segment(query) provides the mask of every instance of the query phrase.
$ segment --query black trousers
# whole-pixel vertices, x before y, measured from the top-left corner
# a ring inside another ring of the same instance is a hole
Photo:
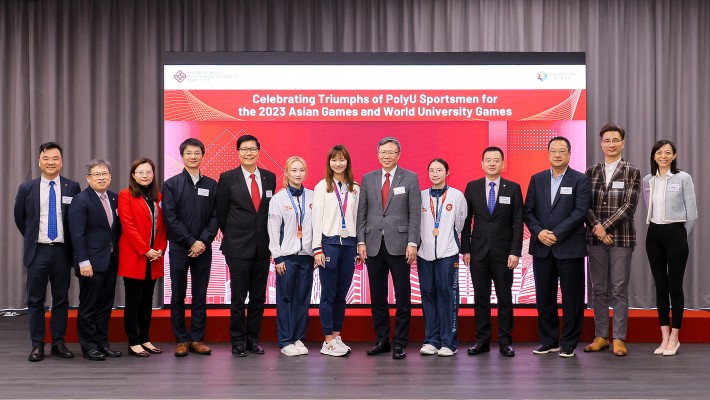
[[[491,319],[491,281],[495,286],[498,303],[498,339],[499,345],[512,345],[513,315],[512,288],[513,280],[513,270],[507,267],[507,260],[503,262],[494,260],[489,252],[482,260],[471,260],[470,269],[474,290],[474,306],[476,329],[476,340],[481,343],[489,344],[492,336]]]
[[[233,258],[226,258],[230,274],[231,303],[230,308],[230,336],[232,344],[244,342],[258,343],[266,298],[266,288],[269,270],[270,259],[260,257],[256,255],[250,259]],[[245,319],[245,307],[248,313]],[[248,295],[249,303],[245,305]]]
[[[689,253],[687,233],[683,223],[663,224],[656,224],[650,223],[646,238],[646,250],[656,289],[656,301],[660,326],[667,326],[671,323],[670,316],[671,305],[673,310],[671,328],[681,329],[684,307],[684,297],[683,286],[684,274]]]
[[[410,322],[411,318],[411,296],[410,267],[404,255],[393,256],[387,251],[383,238],[380,251],[376,256],[368,257],[367,262],[368,276],[371,298],[371,312],[378,343],[390,342],[390,329],[388,295],[388,274],[391,274],[395,293],[396,306],[394,343],[404,346],[408,344]]]
[[[109,325],[114,299],[117,274],[116,260],[113,256],[107,271],[100,272],[94,271],[92,277],[78,276],[80,291],[79,297],[80,301],[77,318],[77,331],[82,351],[86,352],[99,346],[109,347]]]
[[[553,346],[558,344],[564,348],[576,348],[582,330],[584,305],[584,258],[558,259],[551,254],[544,258],[534,257],[533,262],[538,315],[538,331],[541,344]],[[563,321],[561,338],[560,339],[557,297],[558,278],[562,296]]]
[[[68,262],[63,244],[47,245],[37,244],[33,260],[27,267],[27,279],[29,326],[32,345],[42,344],[46,335],[45,306],[47,287],[48,283],[51,284],[52,303],[50,323],[50,329],[53,345],[64,343],[64,337],[66,332],[68,309],[68,291],[70,286],[71,266]]]
[[[154,289],[156,280],[150,279],[150,275],[149,264],[146,267],[146,277],[143,279],[134,279],[124,277],[125,299],[124,322],[124,326],[130,347],[131,346],[139,345],[150,341],[150,328],[152,316],[152,305]]]
[[[204,337],[207,318],[206,305],[206,299],[211,270],[212,252],[206,251],[198,257],[188,257],[189,251],[180,249],[171,249],[169,253],[170,263],[170,273],[172,294],[171,299],[171,323],[177,342],[203,341]],[[191,328],[187,332],[185,313],[185,298],[187,293],[188,277],[188,270],[191,277],[192,300],[191,305]]]

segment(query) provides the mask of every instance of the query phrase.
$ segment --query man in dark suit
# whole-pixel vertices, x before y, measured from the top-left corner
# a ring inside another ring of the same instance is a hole
[[[421,197],[417,174],[397,166],[400,155],[400,143],[394,137],[385,137],[378,143],[378,159],[382,167],[363,176],[359,201],[357,221],[358,254],[367,264],[371,298],[372,316],[377,337],[375,346],[368,350],[368,355],[376,355],[389,352],[392,347],[393,359],[405,359],[405,349],[408,342],[411,308],[410,264],[416,260],[417,248],[420,240]],[[395,334],[393,346],[390,346],[389,308],[387,303],[388,287],[388,273],[391,273],[396,299]]]
[[[551,139],[548,143],[548,151],[551,168],[536,174],[531,177],[524,205],[525,221],[531,234],[529,252],[533,257],[533,264],[538,314],[538,328],[541,344],[532,351],[536,354],[545,354],[559,351],[559,357],[573,357],[582,330],[584,299],[584,258],[587,254],[584,222],[591,205],[591,182],[585,175],[568,167],[571,154],[571,146],[568,139],[559,136]],[[563,323],[561,340],[559,335],[557,307],[557,287],[558,277],[562,295]]]
[[[201,174],[200,168],[205,152],[204,144],[199,139],[187,138],[180,146],[180,152],[184,165],[183,172],[166,180],[163,186],[162,208],[169,241],[170,274],[172,291],[171,306],[171,319],[172,327],[178,343],[174,354],[178,357],[187,356],[190,351],[198,354],[207,355],[211,354],[211,349],[203,343],[207,318],[206,299],[210,276],[212,257],[212,243],[218,231],[215,204],[217,181]],[[192,316],[190,332],[185,327],[185,300],[188,282],[188,269],[190,273],[192,286]]]
[[[73,253],[70,239],[67,208],[76,194],[81,190],[78,183],[59,175],[62,167],[62,149],[57,143],[47,142],[39,146],[39,167],[41,171],[41,177],[24,183],[19,186],[14,205],[14,218],[16,226],[24,238],[24,253],[23,262],[27,269],[28,313],[32,346],[29,361],[40,361],[44,359],[44,338],[46,333],[45,314],[45,300],[48,282],[51,282],[52,300],[52,309],[50,323],[52,342],[51,353],[61,358],[72,358],[73,354],[67,349],[64,339],[66,330],[68,307],[68,293]]]
[[[108,190],[111,180],[111,165],[108,161],[93,159],[86,166],[86,176],[89,187],[76,195],[69,209],[70,230],[77,264],[77,272],[80,288],[80,304],[77,319],[77,330],[84,358],[94,361],[101,361],[108,357],[121,357],[121,352],[112,350],[109,344],[109,324],[114,298],[117,274],[118,241],[120,237],[121,225],[117,214],[118,194]]]
[[[266,295],[266,288],[270,262],[269,241],[267,225],[269,202],[276,188],[276,177],[274,173],[257,167],[259,156],[260,144],[256,137],[249,135],[243,135],[236,141],[241,166],[221,174],[217,187],[216,206],[216,213],[219,226],[223,233],[221,248],[229,268],[231,293],[230,318],[230,332],[233,355],[243,357],[247,355],[246,351],[261,355],[265,352],[258,342]],[[244,315],[245,301],[249,294],[248,315],[246,321]]]
[[[504,167],[504,155],[502,149],[493,146],[484,150],[482,156],[482,167],[486,177],[468,183],[465,193],[468,211],[461,237],[464,264],[469,265],[474,288],[476,333],[476,344],[467,350],[469,355],[477,355],[490,351],[491,327],[491,280],[495,285],[498,302],[498,338],[499,350],[502,355],[509,357],[516,356],[512,346],[513,312],[512,293],[513,271],[518,265],[522,250],[523,228],[523,200],[520,185],[502,178],[501,173]],[[470,230],[473,219],[473,232]]]

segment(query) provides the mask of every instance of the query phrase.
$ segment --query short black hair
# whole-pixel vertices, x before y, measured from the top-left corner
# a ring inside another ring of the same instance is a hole
[[[625,129],[614,124],[608,123],[602,127],[599,134],[600,138],[603,137],[604,133],[611,131],[614,131],[619,132],[620,135],[622,140],[626,139],[625,138]]]
[[[242,143],[249,141],[254,141],[256,144],[257,149],[260,149],[260,144],[258,140],[255,136],[247,134],[238,138],[236,145],[237,151],[240,148]]]
[[[45,151],[51,149],[57,149],[63,157],[63,152],[62,147],[58,144],[54,142],[47,142],[40,145],[38,154],[40,154],[40,155]]]
[[[180,144],[179,150],[181,155],[182,155],[186,147],[189,146],[199,147],[203,155],[205,152],[205,148],[203,143],[199,140],[195,138],[188,138]]]
[[[672,141],[663,139],[656,142],[653,147],[650,154],[651,172],[652,176],[656,175],[659,168],[658,164],[655,160],[655,154],[659,149],[667,144],[670,146],[674,155],[678,153],[675,145]],[[677,166],[677,157],[671,162],[670,169],[670,173],[676,174],[681,171]]]
[[[448,173],[449,171],[449,166],[447,162],[444,159],[440,158],[434,158],[428,165],[428,169],[430,168],[432,163],[436,162],[441,163],[444,167],[446,172]]]
[[[554,137],[548,141],[548,146],[547,144],[548,151],[550,148],[550,146],[553,141],[557,141],[559,140],[564,141],[567,145],[568,149],[567,149],[570,153],[571,151],[571,146],[570,142],[566,137],[560,136],[556,136]]]
[[[504,161],[504,154],[502,149],[496,146],[490,146],[483,150],[482,155],[482,161],[484,160],[485,154],[485,153],[495,151],[499,152],[501,155],[501,160]]]

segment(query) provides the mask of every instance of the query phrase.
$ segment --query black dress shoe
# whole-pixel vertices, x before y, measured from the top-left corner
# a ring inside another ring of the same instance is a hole
[[[72,352],[68,349],[64,343],[60,343],[52,346],[51,350],[51,354],[60,358],[73,358],[74,356]]]
[[[239,357],[246,357],[247,355],[245,347],[246,346],[242,343],[232,344],[232,355]]]
[[[403,346],[398,344],[394,344],[393,347],[393,351],[392,355],[393,359],[402,359],[406,358],[406,354]]]
[[[511,345],[500,345],[500,350],[499,350],[502,355],[506,357],[514,357],[515,355],[515,353]]]
[[[263,355],[265,352],[263,348],[257,343],[255,342],[250,342],[252,343],[247,343],[246,348],[246,350],[254,354],[256,354]]]
[[[478,355],[489,352],[490,350],[490,345],[479,342],[476,342],[474,345],[467,350],[468,355]]]
[[[162,350],[156,347],[152,348],[147,347],[143,345],[141,345],[145,351],[146,351],[151,354],[161,354],[162,352]]]
[[[90,350],[83,352],[83,358],[93,361],[103,361],[105,360],[105,356],[102,352],[97,349],[90,349]]]
[[[146,351],[145,350],[137,352],[133,350],[131,346],[129,344],[128,348],[129,354],[134,356],[141,357],[149,357],[149,353]]]
[[[367,350],[367,354],[370,355],[378,355],[390,352],[391,348],[391,346],[389,342],[380,342],[378,343],[377,343],[371,348]]]
[[[44,343],[33,346],[30,354],[28,358],[29,362],[35,362],[42,361],[44,358]]]
[[[108,347],[101,346],[98,346],[99,353],[100,352],[107,357],[115,358],[120,357],[122,356],[122,352],[113,350]]]

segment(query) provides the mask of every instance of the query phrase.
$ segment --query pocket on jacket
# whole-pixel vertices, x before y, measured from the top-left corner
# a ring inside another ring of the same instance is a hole
[[[407,233],[408,231],[408,226],[398,226],[398,229],[397,227],[398,232],[403,233]]]

